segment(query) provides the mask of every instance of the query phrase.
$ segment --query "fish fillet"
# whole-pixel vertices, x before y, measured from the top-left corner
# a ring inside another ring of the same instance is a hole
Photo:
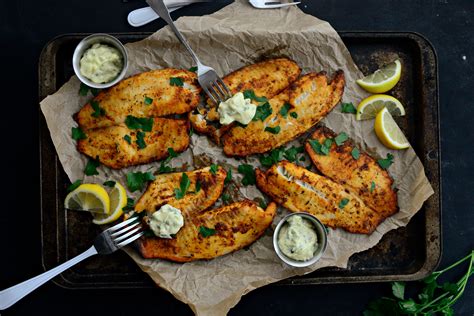
[[[191,215],[184,212],[184,225],[174,239],[165,239],[156,237],[148,238],[143,238],[139,240],[139,250],[144,258],[159,258],[179,262],[185,262],[203,259],[212,259],[232,252],[238,250],[251,244],[259,238],[271,224],[276,212],[276,203],[270,203],[265,211],[257,206],[253,201],[246,200],[238,202],[197,215]],[[215,230],[215,234],[208,237],[203,237],[200,233],[200,227],[203,227]]]
[[[175,189],[179,188],[183,172],[158,175],[154,181],[148,185],[147,189],[137,202],[134,210],[138,213],[145,211],[152,213],[159,209],[163,204],[168,204],[190,214],[199,213],[205,211],[215,203],[222,193],[224,186],[224,181],[226,177],[226,171],[220,166],[214,174],[210,172],[210,167],[205,168],[185,173],[188,177],[190,181],[190,185],[186,195],[181,199],[175,199]],[[198,192],[196,185],[198,182],[200,188]]]
[[[155,118],[151,132],[145,132],[144,140],[146,144],[146,148],[140,149],[137,144],[137,130],[131,130],[124,124],[103,128],[99,128],[85,131],[87,138],[77,142],[77,150],[94,159],[98,159],[103,165],[114,169],[118,169],[134,165],[147,163],[168,157],[168,148],[172,148],[176,152],[182,152],[187,149],[189,142],[189,122],[186,120],[181,120],[162,118]],[[127,134],[130,138],[130,143],[125,140]]]
[[[267,60],[243,67],[227,75],[223,80],[229,88],[233,94],[247,90],[252,90],[256,96],[261,97],[271,98],[289,86],[299,75],[301,70],[295,62],[286,58],[268,59]],[[220,138],[225,132],[231,128],[231,125],[223,126],[219,125],[219,115],[217,111],[217,106],[209,101],[207,106],[210,108],[199,108],[189,114],[189,118],[194,129],[198,132],[204,134],[208,134],[216,143],[220,143]],[[256,105],[260,102],[253,101]]]
[[[397,194],[392,187],[393,181],[388,172],[380,167],[375,159],[366,154],[361,152],[359,159],[354,159],[351,153],[354,146],[351,141],[346,141],[342,145],[338,146],[333,142],[328,155],[318,155],[307,141],[305,148],[316,167],[321,173],[338,183],[354,194],[359,196],[365,203],[368,206],[384,217],[390,216],[398,211],[397,198]],[[325,127],[318,127],[310,138],[315,139],[322,143],[328,138],[333,139],[337,136],[334,132]]]
[[[222,137],[225,154],[229,156],[245,156],[258,153],[263,153],[280,146],[294,139],[305,132],[317,123],[332,110],[342,97],[345,82],[343,71],[338,71],[330,83],[324,72],[307,74],[301,77],[287,89],[270,100],[271,114],[263,120],[251,121],[246,127],[240,126],[234,127]],[[289,106],[287,113],[282,114],[282,110],[285,106]],[[279,129],[278,133],[271,133],[268,129]]]
[[[125,122],[126,117],[129,115],[137,117],[160,117],[175,114],[181,114],[189,112],[195,108],[199,101],[200,88],[197,82],[197,77],[195,73],[191,71],[168,68],[141,73],[123,80],[109,89],[102,91],[88,103],[75,115],[75,119],[83,130],[117,125]],[[95,111],[92,105],[93,101],[105,112],[101,115],[92,116]],[[183,84],[182,86],[171,85],[170,78],[178,78],[182,80]]]
[[[375,230],[377,226],[383,219],[380,215],[367,206],[363,201],[353,194],[346,192],[343,186],[329,179],[311,172],[304,168],[291,163],[286,160],[274,165],[265,173],[257,169],[256,172],[257,187],[267,194],[276,202],[282,205],[293,212],[306,212],[315,216],[324,224],[333,228],[341,228],[352,233],[370,234]]]

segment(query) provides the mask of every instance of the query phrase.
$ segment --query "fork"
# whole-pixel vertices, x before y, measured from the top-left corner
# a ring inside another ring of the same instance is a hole
[[[56,267],[37,276],[11,287],[4,290],[0,291],[0,310],[3,310],[11,306],[40,286],[59,274],[88,257],[98,254],[110,254],[136,240],[144,234],[138,217],[133,217],[105,230],[100,234],[96,238],[93,245],[89,249],[64,263]]]
[[[302,2],[299,2],[281,3],[281,1],[276,1],[256,0],[249,0],[250,4],[256,8],[263,9],[269,9],[286,7],[298,4]]]
[[[214,69],[201,63],[197,56],[191,48],[185,39],[176,27],[172,19],[166,6],[162,0],[145,0],[161,18],[167,22],[179,40],[186,48],[194,60],[197,66],[198,81],[200,85],[211,100],[218,105],[222,102],[232,97],[231,91],[223,81],[217,74]]]

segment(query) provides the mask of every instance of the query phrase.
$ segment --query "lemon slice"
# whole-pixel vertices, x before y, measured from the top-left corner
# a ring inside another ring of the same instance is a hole
[[[397,60],[377,70],[373,73],[363,78],[356,81],[362,88],[369,92],[374,93],[383,93],[388,91],[394,87],[398,82],[400,78],[401,74],[401,64],[399,60]]]
[[[376,134],[381,142],[387,147],[393,149],[407,149],[410,145],[403,133],[394,120],[387,108],[383,108],[377,115],[375,121],[375,126],[374,126]]]
[[[360,102],[357,109],[356,118],[358,120],[365,120],[375,118],[378,113],[385,107],[389,111],[392,116],[405,116],[405,110],[403,106],[400,101],[393,97],[388,95],[381,94],[377,94],[366,98]]]
[[[112,222],[118,219],[123,213],[123,209],[127,204],[127,194],[125,189],[120,183],[116,182],[115,185],[110,192],[109,197],[110,195],[110,210],[111,210],[110,214],[93,214],[94,216],[93,223],[99,225],[107,224]]]
[[[110,213],[110,201],[109,196],[105,189],[99,185],[95,184],[81,184],[80,186],[71,192],[67,195],[64,204],[67,209],[90,211],[95,213],[108,214]]]

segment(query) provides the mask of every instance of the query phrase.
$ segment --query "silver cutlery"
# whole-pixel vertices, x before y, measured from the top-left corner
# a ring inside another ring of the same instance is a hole
[[[296,5],[302,2],[293,2],[283,3],[280,1],[276,1],[256,0],[249,0],[250,4],[256,8],[263,9],[270,9],[286,7]]]
[[[230,90],[223,81],[217,74],[213,68],[202,64],[183,36],[176,27],[172,19],[166,6],[162,0],[145,0],[161,18],[166,21],[179,40],[186,48],[194,60],[197,67],[198,82],[210,99],[218,105],[232,96]]]
[[[25,296],[51,279],[74,265],[91,256],[98,254],[110,254],[136,240],[144,234],[138,217],[133,217],[105,230],[100,234],[96,238],[93,245],[89,249],[75,257],[56,267],[28,280],[4,290],[0,291],[0,310],[3,310],[13,305]]]

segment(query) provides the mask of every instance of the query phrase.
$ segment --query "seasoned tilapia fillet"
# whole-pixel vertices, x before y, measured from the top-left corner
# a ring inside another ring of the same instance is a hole
[[[102,91],[79,111],[74,117],[83,130],[101,127],[105,127],[117,125],[125,122],[126,117],[129,115],[137,117],[160,117],[175,114],[181,114],[189,112],[197,106],[200,98],[199,94],[201,90],[197,82],[197,77],[195,73],[191,71],[168,68],[141,73],[121,81],[116,85],[106,90]],[[179,78],[178,81],[182,80],[182,86],[176,85],[171,85],[170,78]],[[96,111],[93,107],[94,104],[104,110],[102,115],[93,115]]]
[[[397,194],[392,187],[393,181],[388,172],[380,167],[375,159],[366,154],[361,152],[359,159],[354,159],[351,153],[354,147],[352,141],[346,141],[339,147],[333,142],[328,155],[318,155],[307,141],[305,148],[316,167],[321,173],[343,186],[352,193],[360,197],[365,203],[368,206],[384,217],[390,216],[398,211]],[[315,139],[322,143],[328,138],[334,139],[337,135],[328,128],[319,126],[311,136],[310,139]]]
[[[256,96],[261,97],[271,98],[289,86],[300,74],[301,70],[295,62],[286,58],[279,58],[275,59],[271,59],[256,63],[239,69],[224,77],[223,80],[227,85],[233,94],[247,90],[252,90]],[[193,127],[197,132],[207,134],[218,144],[221,136],[231,127],[219,125],[219,115],[217,111],[217,106],[208,102],[209,108],[199,108],[189,114],[189,118]],[[253,101],[256,105],[260,102]]]
[[[307,74],[301,77],[287,89],[274,97],[269,102],[271,109],[271,114],[263,120],[251,121],[246,127],[240,126],[234,127],[222,137],[225,154],[229,156],[245,156],[258,153],[263,153],[280,146],[298,137],[316,124],[332,110],[342,97],[345,82],[343,71],[338,71],[330,83],[324,72]]]
[[[114,169],[118,169],[134,165],[143,164],[162,159],[168,157],[168,148],[172,148],[176,152],[182,152],[188,148],[189,142],[189,122],[186,120],[181,120],[162,118],[155,118],[151,132],[144,133],[145,148],[140,149],[137,143],[137,130],[131,130],[124,124],[103,128],[92,129],[85,131],[87,138],[82,140],[78,140],[77,145],[77,150],[92,158],[97,159],[106,166]],[[129,136],[130,143],[126,140]]]
[[[286,160],[274,165],[265,173],[257,169],[256,172],[257,187],[267,194],[276,202],[282,205],[291,211],[296,212],[306,212],[315,216],[324,224],[333,228],[341,228],[352,233],[370,234],[375,230],[377,226],[383,219],[380,215],[364,204],[364,202],[355,195],[346,192],[343,186],[329,179],[311,172],[304,168],[291,163]]]
[[[137,213],[145,211],[151,214],[160,208],[163,204],[168,204],[190,214],[199,213],[205,211],[215,203],[222,193],[224,186],[224,181],[226,177],[226,172],[222,167],[218,167],[217,171],[213,174],[208,167],[193,171],[185,172],[190,181],[190,185],[186,195],[181,199],[176,199],[175,194],[175,189],[180,188],[180,183],[183,172],[158,175],[154,181],[149,184],[145,192],[140,198],[134,207]],[[199,183],[198,187],[195,186]]]
[[[190,215],[184,212],[184,225],[173,239],[167,239],[155,237],[149,238],[142,238],[139,242],[139,250],[144,258],[159,258],[179,262],[185,262],[203,259],[212,259],[232,252],[238,250],[251,244],[259,238],[271,224],[276,212],[276,204],[271,202],[264,211],[253,202],[245,199],[244,201],[238,202],[197,215]],[[202,236],[200,232],[201,227],[215,230],[215,234],[208,237]]]

